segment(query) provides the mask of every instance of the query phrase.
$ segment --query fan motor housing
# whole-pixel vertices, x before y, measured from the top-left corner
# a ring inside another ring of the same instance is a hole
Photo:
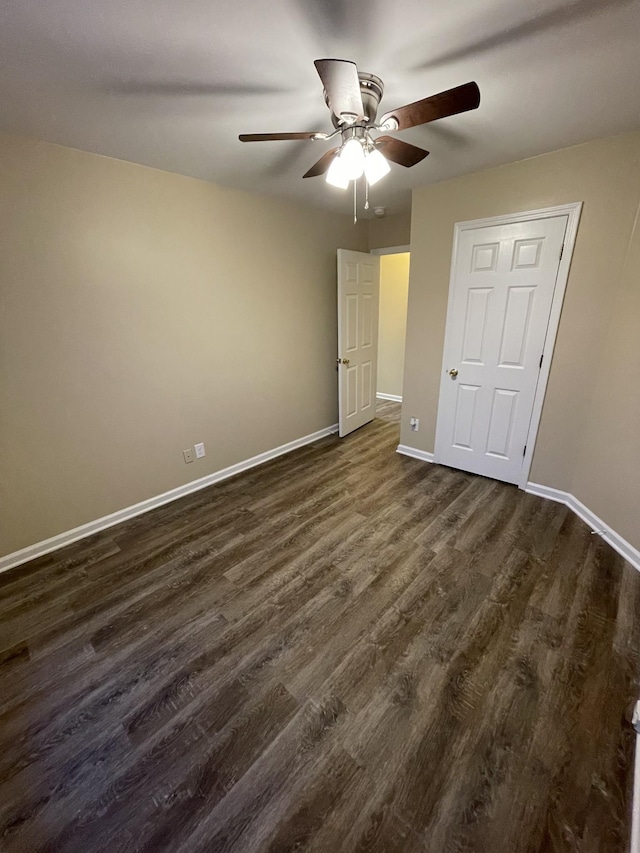
[[[359,72],[358,75],[366,125],[375,123],[378,107],[384,91],[384,85],[382,80],[375,75],[364,72]],[[332,115],[332,122],[336,128],[344,127],[336,116]],[[327,95],[325,90],[325,101],[329,107]]]
[[[378,77],[372,74],[364,73],[359,73],[360,86],[364,109],[365,120],[370,123],[374,123],[376,118],[378,107],[383,94],[384,88],[382,80]]]

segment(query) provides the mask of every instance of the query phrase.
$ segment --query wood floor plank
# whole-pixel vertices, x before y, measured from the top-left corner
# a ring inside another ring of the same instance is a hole
[[[264,849],[263,841],[297,801],[297,792],[308,784],[317,772],[318,766],[329,767],[336,760],[349,759],[336,741],[335,731],[348,712],[338,700],[325,703],[308,702],[281,731],[268,748],[221,801],[214,807],[182,843],[185,850],[203,851],[213,849],[221,851],[235,849],[248,851]],[[246,810],[247,797],[253,801],[253,811]]]
[[[0,849],[5,853],[155,851],[236,853],[473,851],[619,853],[628,849],[634,739],[628,713],[640,689],[640,576],[563,505],[540,499],[515,487],[396,454],[401,407],[385,401],[376,420],[342,440],[333,435],[0,576]]]

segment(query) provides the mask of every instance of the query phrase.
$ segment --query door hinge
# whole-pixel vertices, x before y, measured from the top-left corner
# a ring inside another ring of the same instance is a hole
[[[526,454],[527,444],[526,446],[525,444],[523,451],[523,458]]]
[[[544,354],[542,354],[540,358],[539,364],[539,368],[541,368],[543,361]]]
[[[564,242],[561,247],[559,259],[561,260],[563,256],[564,246]]]

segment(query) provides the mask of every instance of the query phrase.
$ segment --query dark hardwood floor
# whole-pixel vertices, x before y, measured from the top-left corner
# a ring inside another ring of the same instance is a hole
[[[376,421],[343,440],[331,437],[0,576],[0,849],[4,851],[216,851],[378,851],[388,853],[460,851],[626,851],[629,839],[633,736],[625,717],[638,692],[640,665],[640,576],[567,509],[494,481],[398,456],[398,406],[384,404]]]

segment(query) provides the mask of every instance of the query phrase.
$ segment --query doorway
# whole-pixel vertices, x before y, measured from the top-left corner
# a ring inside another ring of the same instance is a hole
[[[338,360],[339,434],[343,437],[377,417],[399,425],[402,395],[409,273],[409,246],[398,246],[364,253],[338,249]]]
[[[402,402],[406,329],[409,282],[410,253],[401,246],[398,250],[386,251],[380,257],[380,295],[378,349],[378,367],[376,393],[379,407],[381,401]]]

